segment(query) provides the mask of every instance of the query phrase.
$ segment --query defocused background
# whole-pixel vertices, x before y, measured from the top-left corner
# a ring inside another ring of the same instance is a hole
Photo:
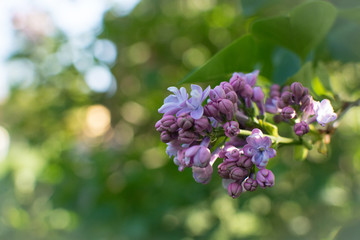
[[[210,184],[202,185],[194,181],[190,170],[180,173],[165,153],[165,148],[153,126],[161,116],[157,111],[167,93],[166,88],[175,84],[194,68],[199,66],[225,46],[248,31],[250,24],[256,19],[285,13],[303,1],[199,0],[1,0],[0,6],[0,239],[184,239],[333,239],[341,227],[360,219],[360,108],[354,108],[346,115],[332,140],[328,157],[321,155],[314,149],[304,162],[295,161],[292,147],[282,149],[270,167],[276,175],[275,188],[245,194],[236,200],[231,199],[221,185],[220,179],[215,173]],[[360,56],[359,45],[360,35],[359,26],[346,23],[346,19],[339,19],[334,26],[332,38],[326,40],[332,51],[326,53],[326,63],[330,70],[332,84],[343,99],[353,100],[359,97]],[[289,71],[289,66],[283,60],[290,52],[279,48],[272,59],[276,68],[275,77]],[[330,1],[339,8],[352,9],[359,7],[357,1],[335,1]]]

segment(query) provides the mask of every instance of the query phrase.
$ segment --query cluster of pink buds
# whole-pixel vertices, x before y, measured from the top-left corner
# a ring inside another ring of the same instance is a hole
[[[186,168],[191,168],[196,182],[206,184],[210,182],[213,172],[213,166],[218,158],[223,160],[217,166],[217,173],[223,180],[223,184],[227,189],[229,195],[234,198],[239,197],[242,192],[256,190],[258,186],[262,188],[271,187],[275,184],[275,177],[271,170],[266,169],[269,159],[274,158],[276,154],[275,148],[279,142],[275,136],[271,136],[263,127],[265,123],[260,124],[259,119],[263,119],[266,113],[273,114],[276,123],[283,121],[292,124],[295,134],[300,137],[309,132],[309,124],[316,121],[322,126],[337,119],[329,100],[325,99],[321,103],[313,100],[307,88],[303,87],[301,83],[296,82],[291,85],[282,88],[278,85],[271,86],[269,97],[264,101],[265,95],[260,86],[255,86],[259,72],[257,70],[251,73],[234,73],[228,82],[223,82],[211,89],[209,85],[204,91],[199,85],[191,85],[190,96],[184,87],[179,88],[173,87],[167,88],[172,94],[165,99],[164,103],[159,109],[159,113],[163,113],[163,117],[155,124],[156,130],[160,132],[161,141],[168,145],[166,152],[182,172]]]

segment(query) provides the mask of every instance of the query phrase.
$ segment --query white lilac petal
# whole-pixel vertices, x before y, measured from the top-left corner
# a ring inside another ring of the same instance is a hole
[[[192,113],[190,114],[192,118],[196,119],[200,119],[203,115],[204,109],[203,111],[203,107],[199,106],[201,107],[199,107],[196,109],[190,112]]]
[[[187,100],[189,96],[185,88],[183,87],[181,87],[180,90],[180,94],[179,98],[183,101],[186,101]]]
[[[177,103],[178,101],[178,97],[174,95],[170,95],[164,99],[164,103]]]
[[[321,103],[317,102],[314,105],[314,110],[316,115],[316,119],[319,124],[323,126],[328,123],[333,121],[336,120],[337,116],[336,112],[335,114],[333,108],[329,100],[327,99],[325,99],[320,102]]]
[[[180,106],[179,108],[178,104],[174,103],[167,103],[165,104],[158,109],[159,114],[160,113],[164,113],[166,115],[172,115],[176,113],[180,110]]]
[[[204,91],[202,94],[201,102],[203,102],[208,96],[210,92],[210,86],[208,86]]]

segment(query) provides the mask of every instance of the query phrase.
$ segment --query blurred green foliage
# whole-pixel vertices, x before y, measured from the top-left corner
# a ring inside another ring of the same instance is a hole
[[[50,57],[58,53],[67,42],[62,34],[25,44],[23,49],[8,61],[21,60],[35,65],[35,77],[31,84],[14,86],[6,103],[2,105],[0,123],[9,132],[11,140],[9,154],[0,164],[0,212],[0,239],[252,239],[333,239],[341,227],[360,217],[360,112],[358,108],[351,109],[343,119],[330,144],[328,157],[321,155],[313,148],[305,161],[295,161],[303,156],[291,148],[283,148],[269,166],[276,175],[276,184],[273,188],[244,194],[236,201],[228,197],[216,172],[208,185],[195,184],[190,171],[178,172],[177,168],[165,154],[165,148],[153,126],[160,117],[157,111],[167,93],[165,88],[176,84],[194,69],[201,66],[214,55],[220,58],[211,60],[187,79],[187,84],[234,71],[250,71],[253,66],[261,69],[261,75],[272,82],[283,83],[295,78],[309,85],[318,96],[327,96],[327,91],[319,92],[319,83],[325,90],[331,88],[340,99],[351,101],[360,97],[359,83],[360,59],[358,12],[360,8],[358,1],[327,1],[245,0],[241,1],[203,0],[143,0],[128,16],[118,16],[111,10],[104,16],[102,32],[96,38],[109,40],[116,44],[118,55],[116,62],[110,66],[118,87],[106,93],[95,93],[86,85],[83,73],[72,63],[63,66],[56,60],[48,62]],[[256,53],[251,52],[252,47],[239,40],[221,53],[215,54],[242,35],[254,33],[257,37]],[[272,21],[288,21],[301,10],[305,11],[296,21],[301,31],[281,28]],[[355,239],[350,226],[341,230],[338,239]],[[308,15],[305,4],[316,5],[319,9]],[[335,6],[338,14],[333,25]],[[89,56],[95,63],[101,60]],[[92,42],[85,50],[93,48]],[[314,83],[315,75],[320,80]]]

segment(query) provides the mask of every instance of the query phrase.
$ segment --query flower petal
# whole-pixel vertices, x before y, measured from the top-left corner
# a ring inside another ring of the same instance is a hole
[[[195,119],[200,119],[202,116],[204,111],[202,106],[200,106],[195,110],[191,111],[191,117]]]

